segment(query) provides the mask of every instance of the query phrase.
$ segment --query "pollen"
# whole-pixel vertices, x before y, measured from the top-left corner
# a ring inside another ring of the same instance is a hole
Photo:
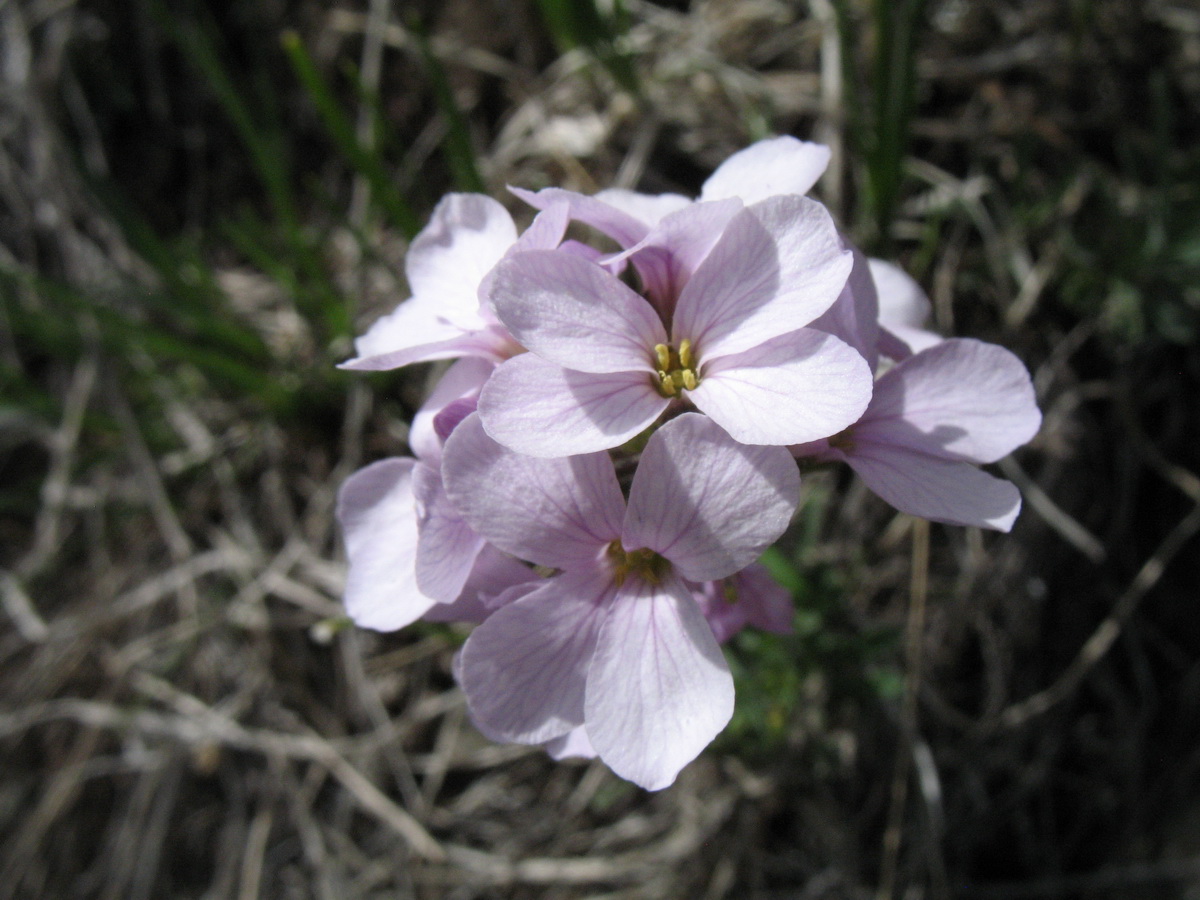
[[[681,390],[694,390],[699,382],[690,340],[684,339],[677,349],[672,345],[658,343],[654,348],[658,390],[665,397],[676,397]]]
[[[613,568],[613,579],[619,587],[632,575],[636,576],[653,585],[659,584],[669,565],[668,561],[657,553],[647,548],[626,551],[619,540],[614,540],[607,547],[606,554]]]

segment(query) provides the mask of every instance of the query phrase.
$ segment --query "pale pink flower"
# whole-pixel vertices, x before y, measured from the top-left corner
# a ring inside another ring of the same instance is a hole
[[[774,579],[763,565],[756,563],[724,579],[706,582],[695,587],[694,594],[718,642],[723,644],[744,628],[750,626],[780,634],[790,634],[795,610],[790,592]]]
[[[668,408],[685,403],[707,414],[740,443],[789,445],[834,434],[857,419],[870,399],[871,373],[863,357],[837,337],[806,327],[830,307],[845,286],[853,262],[823,206],[800,196],[782,194],[742,209],[738,200],[694,204],[662,220],[679,219],[669,233],[680,238],[664,271],[669,285],[683,284],[676,300],[654,306],[600,266],[563,252],[535,251],[514,254],[495,267],[490,294],[499,318],[530,353],[507,360],[498,368],[481,394],[478,409],[489,434],[512,450],[545,458],[614,448],[653,424]],[[714,244],[688,242],[718,219],[722,227]],[[714,219],[711,208],[719,204],[725,211]]]
[[[533,571],[492,548],[468,526],[445,496],[440,471],[442,444],[456,422],[447,422],[469,409],[493,366],[482,359],[466,358],[451,367],[414,419],[409,441],[418,458],[396,457],[377,461],[352,474],[339,491],[337,513],[347,550],[348,568],[344,600],[348,616],[360,626],[381,631],[394,631],[422,618],[444,621],[482,621],[495,597],[509,587],[533,580]]]
[[[941,337],[925,328],[932,311],[930,300],[919,284],[901,268],[892,263],[878,259],[869,259],[870,272],[878,295],[880,333],[880,348],[886,356],[898,360],[933,346],[941,341]]]
[[[860,420],[838,436],[792,448],[796,456],[848,463],[872,490],[900,511],[936,521],[1008,531],[1020,509],[1021,495],[1011,483],[982,472],[976,465],[994,462],[1034,437],[1042,421],[1029,375],[1022,362],[1005,348],[971,339],[949,339],[902,360],[879,378],[869,407]]]
[[[406,257],[406,272],[413,296],[376,322],[356,343],[356,357],[342,364],[342,368],[373,371],[393,369],[418,362],[474,355],[496,363],[513,355],[521,349],[495,317],[486,299],[489,273],[506,254],[532,249],[549,249],[560,245],[567,223],[567,206],[553,207],[541,214],[519,239],[511,215],[497,201],[480,194],[449,194],[435,208],[429,225],[414,238]]]
[[[738,445],[703,415],[684,414],[662,426],[647,442],[625,503],[609,456],[601,452],[543,461],[517,454],[489,439],[476,416],[465,420],[446,443],[443,470],[449,497],[476,530],[502,551],[560,572],[491,614],[466,640],[457,669],[473,717],[485,734],[511,742],[541,744],[565,737],[583,725],[592,748],[616,773],[649,789],[664,788],[728,722],[733,706],[733,682],[712,631],[686,582],[720,580],[743,569],[783,532],[797,503],[799,480],[794,463],[782,448]]]

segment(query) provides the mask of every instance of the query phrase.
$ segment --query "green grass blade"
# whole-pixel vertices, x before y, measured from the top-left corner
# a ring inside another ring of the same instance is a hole
[[[320,73],[297,33],[289,30],[282,36],[282,45],[294,71],[317,110],[326,129],[338,149],[347,160],[369,183],[373,203],[385,213],[393,225],[410,237],[421,227],[417,216],[393,186],[393,180],[386,170],[379,156],[360,142],[349,118],[343,111],[327,82]]]
[[[486,193],[486,186],[479,171],[466,120],[456,101],[442,65],[433,52],[423,25],[414,14],[408,18],[408,26],[417,45],[433,90],[438,108],[446,118],[447,128],[444,151],[456,184],[461,190],[479,193]]]

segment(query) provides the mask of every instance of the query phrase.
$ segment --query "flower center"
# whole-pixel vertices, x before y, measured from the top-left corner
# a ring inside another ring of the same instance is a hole
[[[619,540],[614,540],[608,545],[606,553],[612,565],[614,580],[619,587],[631,575],[636,575],[651,584],[659,584],[669,565],[668,560],[650,549],[644,548],[628,551],[623,548]]]
[[[654,346],[657,377],[657,388],[664,397],[675,397],[682,389],[694,390],[699,382],[692,351],[690,340],[684,339],[677,349],[671,344],[658,344]]]

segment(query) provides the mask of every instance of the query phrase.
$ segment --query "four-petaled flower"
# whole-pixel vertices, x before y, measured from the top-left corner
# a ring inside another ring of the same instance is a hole
[[[539,743],[562,738],[583,725],[592,748],[616,773],[649,789],[663,788],[726,725],[733,708],[733,682],[715,637],[693,593],[696,583],[729,577],[753,562],[785,529],[798,500],[799,475],[785,449],[737,444],[705,416],[683,413],[650,437],[624,501],[609,455],[600,452],[545,461],[518,454],[489,439],[474,415],[463,422],[447,442],[443,468],[448,496],[476,530],[499,549],[559,572],[529,593],[497,610],[467,638],[457,669],[473,717],[484,733],[511,742]]]

